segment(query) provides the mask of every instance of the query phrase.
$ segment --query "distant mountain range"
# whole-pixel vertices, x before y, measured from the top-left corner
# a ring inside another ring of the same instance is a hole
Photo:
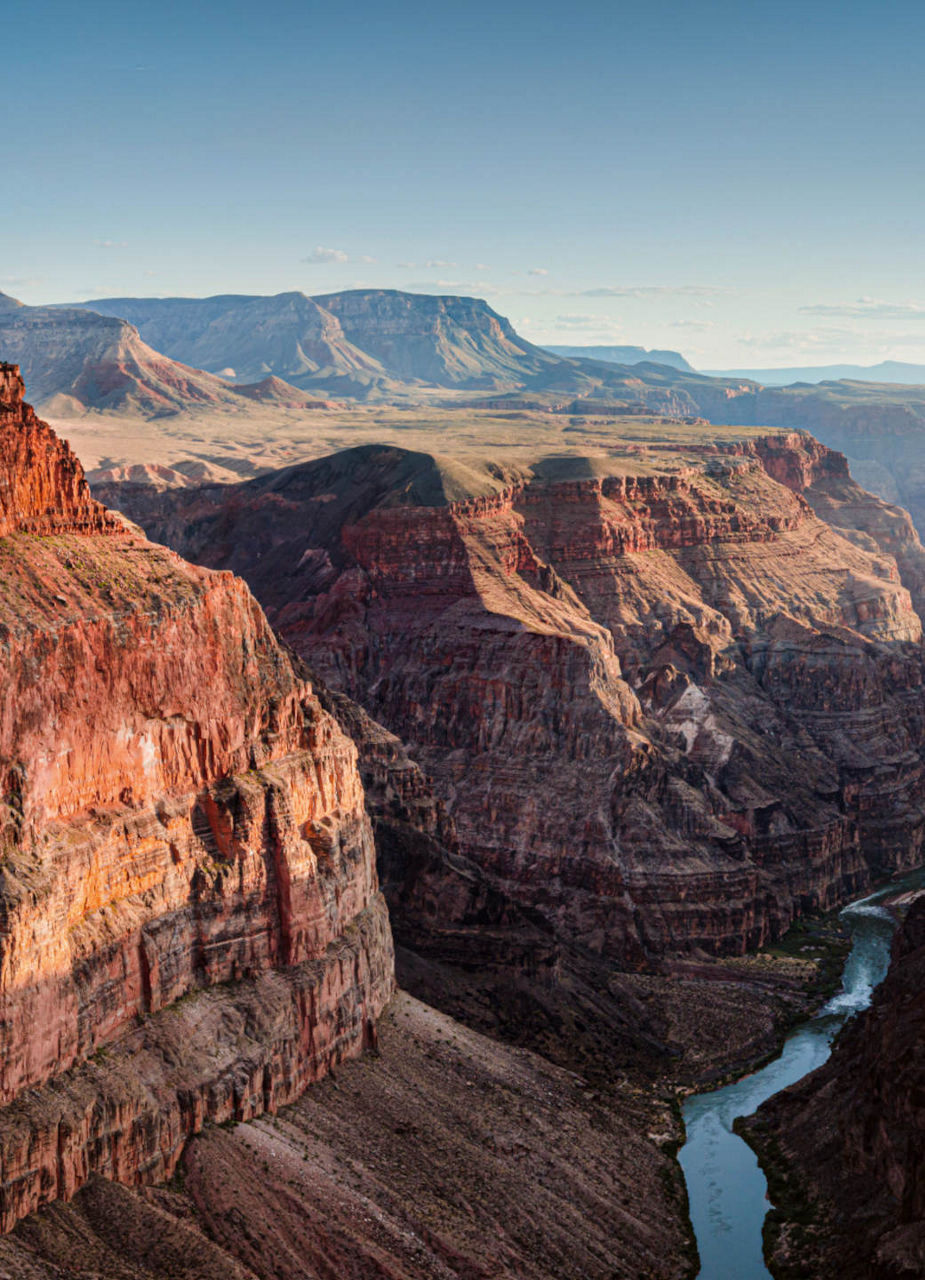
[[[925,385],[925,365],[895,361],[884,361],[877,364],[868,366],[845,364],[822,366],[739,370],[709,371],[712,376],[742,378],[756,381],[766,386],[784,386],[802,382],[816,384],[827,381],[851,380],[872,383],[884,383],[906,385]]]
[[[718,381],[651,362],[623,366],[607,361],[565,358],[522,339],[508,321],[479,299],[410,294],[389,290],[361,290],[310,298],[297,292],[267,297],[228,295],[204,299],[101,299],[79,304],[31,307],[0,294],[0,358],[20,364],[33,396],[46,412],[61,416],[92,410],[147,417],[198,409],[239,407],[243,398],[306,409],[326,402],[318,397],[387,402],[442,400],[452,392],[474,398],[456,403],[483,404],[491,396],[497,406],[587,410],[591,413],[630,412],[682,415],[700,412],[700,401],[728,394]],[[699,384],[696,397],[675,384],[680,377]]]
[[[365,290],[310,297],[296,291],[268,297],[229,295],[200,299],[174,298],[161,299],[123,298],[98,299],[79,304],[84,309],[130,321],[148,343],[173,358],[225,377],[247,381],[273,374],[295,385],[358,398],[393,396],[409,386],[501,391],[521,389],[526,382],[554,374],[562,368],[562,360],[517,336],[510,323],[479,299],[409,294],[390,290]]]
[[[549,351],[567,358],[581,358],[629,366],[645,362],[663,364],[687,372],[696,372],[693,368],[678,351],[656,349],[648,350],[640,346],[621,346],[613,345],[591,346],[570,346],[555,345],[545,347]]]
[[[75,307],[31,307],[0,293],[0,359],[20,365],[31,395],[47,412],[62,416],[94,409],[147,417],[199,408],[240,408],[248,399],[301,408],[318,407],[320,400],[270,377],[255,385],[234,385],[201,369],[188,367],[162,354],[143,341],[136,328],[123,319]]]
[[[295,291],[270,297],[230,295],[204,299],[115,298],[58,307],[28,307],[0,294],[0,359],[21,364],[32,394],[47,412],[64,417],[87,409],[147,419],[191,411],[246,411],[248,400],[299,410],[339,400],[511,411],[546,410],[586,420],[644,414],[707,420],[715,424],[807,428],[829,445],[845,452],[867,484],[888,499],[902,501],[925,530],[925,368],[891,362],[862,371],[853,366],[772,371],[776,378],[803,375],[794,385],[779,386],[740,376],[714,376],[693,372],[677,353],[649,352],[642,348],[583,348],[580,356],[540,348],[519,336],[508,321],[479,299],[411,294],[393,290],[357,290],[311,298]],[[921,386],[845,379],[811,383],[809,375],[845,371],[922,380]],[[613,363],[617,353],[628,349],[633,363]],[[685,367],[664,363],[672,355]]]

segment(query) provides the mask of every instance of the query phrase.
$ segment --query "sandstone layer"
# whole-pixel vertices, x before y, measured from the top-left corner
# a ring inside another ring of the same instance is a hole
[[[163,1177],[178,1156],[184,1136],[211,1118],[244,1115],[290,1099],[335,1061],[372,1043],[376,1018],[392,992],[391,942],[376,878],[373,840],[353,747],[279,646],[259,606],[239,579],[187,565],[94,502],[73,454],[24,404],[18,369],[5,365],[0,372],[0,1102],[0,1229],[102,1170],[127,1181]],[[200,1077],[186,1065],[184,1039],[164,1049],[163,1012],[182,998],[221,984],[257,983],[250,1010],[230,1004],[219,1019],[273,1022],[258,1059],[228,1054]],[[95,1088],[88,1059],[132,1035],[140,1056],[147,1043],[138,1025],[154,1015],[165,1071],[135,1078],[131,1066],[115,1091]],[[276,1003],[273,1016],[261,1005],[271,989]]]
[[[488,460],[453,461],[391,448],[363,447],[240,485],[162,493],[132,485],[106,493],[156,536],[198,561],[242,573],[281,633],[324,677],[397,735],[430,779],[455,828],[459,853],[481,871],[492,889],[542,918],[555,934],[626,968],[682,948],[736,954],[781,933],[798,913],[832,906],[879,875],[919,860],[923,833],[920,608],[925,557],[907,516],[857,488],[842,458],[800,432],[687,448],[683,455],[543,459],[528,466]]]

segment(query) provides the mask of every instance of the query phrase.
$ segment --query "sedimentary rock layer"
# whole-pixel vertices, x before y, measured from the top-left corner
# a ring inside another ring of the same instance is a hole
[[[349,1064],[274,1117],[239,1126],[211,1127],[190,1144],[170,1189],[128,1191],[97,1180],[74,1200],[28,1220],[0,1245],[0,1273],[11,1280],[63,1280],[93,1274],[140,1280],[169,1276],[179,1280],[333,1280],[661,1280],[680,1280],[690,1274],[689,1243],[678,1203],[678,1171],[665,1146],[676,1136],[677,1121],[664,1100],[648,1100],[629,1088],[608,1099],[535,1055],[483,1038],[402,994],[384,1019],[377,1056]]]
[[[202,1075],[139,1081],[123,1095],[94,1094],[85,1074],[71,1081],[64,1074],[184,996],[222,983],[259,982],[278,969],[277,998],[285,1006],[258,1066],[259,1086],[242,1081],[243,1097],[262,1090],[260,1107],[291,1097],[331,1061],[362,1048],[392,988],[390,934],[381,917],[372,837],[353,745],[319,703],[309,682],[295,672],[245,585],[231,575],[194,568],[113,517],[91,498],[77,460],[23,402],[18,373],[5,367],[0,409],[0,888],[0,1101],[1,1225],[76,1186],[95,1168],[126,1177],[169,1166],[186,1127],[229,1112],[231,1090],[219,1082],[244,1070],[232,1053]],[[345,961],[347,939],[358,928],[364,937]],[[29,1088],[30,1103],[8,1107]],[[183,1057],[166,1055],[183,1076]]]
[[[156,536],[203,563],[233,569],[247,578],[278,630],[324,677],[393,731],[432,780],[458,835],[458,847],[497,891],[544,917],[558,935],[628,966],[681,946],[738,952],[780,931],[801,911],[832,905],[879,873],[917,860],[923,832],[920,616],[925,556],[906,515],[866,494],[852,482],[843,459],[800,432],[694,448],[658,464],[634,456],[544,459],[531,466],[452,460],[369,446],[289,469],[244,485],[163,494],[128,486],[110,496]]]
[[[29,1090],[0,1112],[0,1232],[9,1231],[17,1221],[55,1200],[67,1200],[95,1174],[128,1185],[151,1185],[169,1180],[188,1140],[206,1125],[252,1119],[289,1103],[341,1061],[376,1045],[376,1022],[392,987],[391,946],[385,905],[378,897],[314,960],[199,993],[156,1014],[81,1065],[58,1076],[42,1088]]]
[[[677,1046],[665,1043],[670,1021],[650,992],[640,1001],[627,976],[574,940],[556,933],[549,921],[514,895],[496,886],[480,865],[461,854],[455,824],[419,766],[412,761],[400,739],[373,720],[357,703],[315,681],[320,699],[357,746],[358,763],[375,832],[378,872],[396,944],[396,975],[404,989],[476,1029],[537,1050],[548,1058],[610,1085],[616,1066],[640,1068],[648,1075],[676,1064]]]

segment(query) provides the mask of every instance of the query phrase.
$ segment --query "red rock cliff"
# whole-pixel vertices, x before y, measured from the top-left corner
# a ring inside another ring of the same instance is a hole
[[[14,532],[47,534],[62,530],[86,532],[103,532],[116,527],[115,521],[91,495],[78,460],[23,400],[23,383],[16,365],[0,364],[0,538]]]
[[[371,1042],[376,1017],[392,990],[391,942],[376,879],[372,838],[354,748],[285,657],[246,586],[230,574],[197,569],[129,530],[91,499],[77,460],[25,404],[15,369],[3,369],[0,591],[0,1105],[33,1089],[27,1109],[0,1111],[0,1226],[77,1186],[96,1169],[129,1179],[162,1176],[181,1150],[183,1137],[210,1118],[248,1114],[292,1097],[333,1062]],[[159,1045],[156,1014],[183,996],[221,984],[258,983],[278,969],[276,1024],[252,1073],[236,1066],[235,1040],[221,1045],[221,1027],[245,1016],[227,989],[228,1016],[216,1015],[215,1059],[198,1085],[179,1045],[166,1058],[174,1067],[112,1107],[83,1084],[79,1115],[63,1101],[74,1092],[66,1073],[155,1014],[151,1034]],[[143,1143],[127,1140],[133,1125],[149,1135]],[[55,1077],[47,1102],[40,1086]]]

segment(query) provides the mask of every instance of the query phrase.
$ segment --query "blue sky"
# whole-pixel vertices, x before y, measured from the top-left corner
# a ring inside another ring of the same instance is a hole
[[[703,368],[897,358],[925,362],[925,270],[921,211],[925,206],[925,79],[921,74],[925,5],[907,3],[707,3],[545,3],[306,3],[197,0],[197,4],[6,0],[3,106],[7,152],[3,168],[1,289],[32,303],[119,294],[321,292],[364,285],[479,294],[536,341],[637,343],[680,348]]]

